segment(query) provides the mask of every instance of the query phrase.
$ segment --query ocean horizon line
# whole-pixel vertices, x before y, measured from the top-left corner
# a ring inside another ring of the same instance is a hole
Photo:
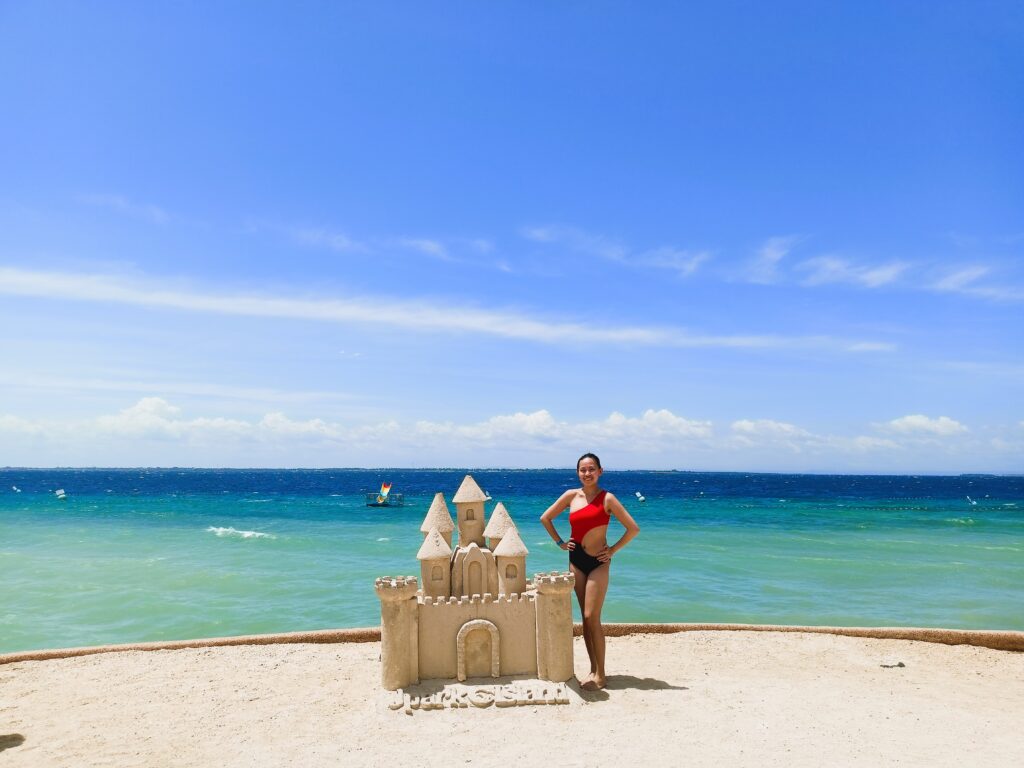
[[[204,471],[239,472],[364,472],[370,471],[423,472],[472,471],[489,472],[522,472],[575,471],[574,466],[554,467],[488,466],[355,466],[333,467],[271,466],[183,466],[171,465],[105,466],[101,465],[79,466],[70,465],[42,466],[3,465],[0,471]],[[919,471],[895,473],[891,472],[819,470],[792,471],[751,469],[715,470],[699,469],[613,468],[605,467],[605,472],[616,473],[658,473],[671,474],[802,476],[831,477],[888,477],[911,478],[915,477],[950,478],[1013,478],[1024,477],[1024,473]]]

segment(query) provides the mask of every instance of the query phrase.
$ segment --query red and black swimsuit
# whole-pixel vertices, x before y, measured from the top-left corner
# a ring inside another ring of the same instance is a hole
[[[582,542],[585,535],[594,528],[608,525],[610,517],[604,506],[606,491],[600,491],[589,504],[579,509],[570,511],[571,540],[576,543],[576,548],[569,550],[569,559],[571,564],[575,566],[586,575],[604,563],[588,553],[583,549]]]

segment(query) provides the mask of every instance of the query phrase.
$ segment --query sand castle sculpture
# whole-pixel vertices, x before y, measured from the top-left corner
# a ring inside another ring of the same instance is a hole
[[[572,619],[570,595],[574,584],[572,573],[538,573],[531,582],[526,579],[526,558],[528,551],[504,505],[498,502],[485,526],[485,503],[489,498],[468,474],[453,498],[458,515],[454,524],[442,493],[437,493],[420,528],[425,538],[418,554],[422,587],[414,576],[378,578],[374,584],[381,603],[382,682],[385,689],[393,691],[429,679],[518,676],[562,683],[573,677]],[[457,526],[459,544],[453,548],[452,539]]]

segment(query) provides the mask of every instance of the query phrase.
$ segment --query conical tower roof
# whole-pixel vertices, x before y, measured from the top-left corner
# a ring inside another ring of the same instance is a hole
[[[515,525],[503,503],[498,501],[491,515],[483,535],[489,538],[494,538],[501,539],[509,528],[515,529]]]
[[[508,557],[524,557],[528,555],[528,551],[516,528],[513,526],[508,529],[493,553],[495,556]]]
[[[442,533],[450,533],[454,530],[455,526],[444,498],[443,493],[437,492],[423,522],[419,531],[426,533],[435,528]]]
[[[466,475],[459,488],[453,498],[454,503],[485,501],[489,498],[482,490],[471,475]]]
[[[442,535],[436,528],[432,528],[428,533],[424,541],[417,554],[417,560],[430,560],[444,558],[450,558],[452,551]]]

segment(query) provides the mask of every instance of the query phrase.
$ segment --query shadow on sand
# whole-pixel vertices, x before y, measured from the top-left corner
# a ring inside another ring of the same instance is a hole
[[[17,747],[24,743],[25,737],[20,734],[0,734],[0,752]]]
[[[574,679],[567,684],[586,701],[607,701],[610,697],[608,691],[632,689],[645,690],[690,690],[685,686],[676,686],[665,681],[653,678],[640,678],[629,675],[611,675],[606,678],[606,685],[604,689],[591,690],[582,688],[578,680]]]

